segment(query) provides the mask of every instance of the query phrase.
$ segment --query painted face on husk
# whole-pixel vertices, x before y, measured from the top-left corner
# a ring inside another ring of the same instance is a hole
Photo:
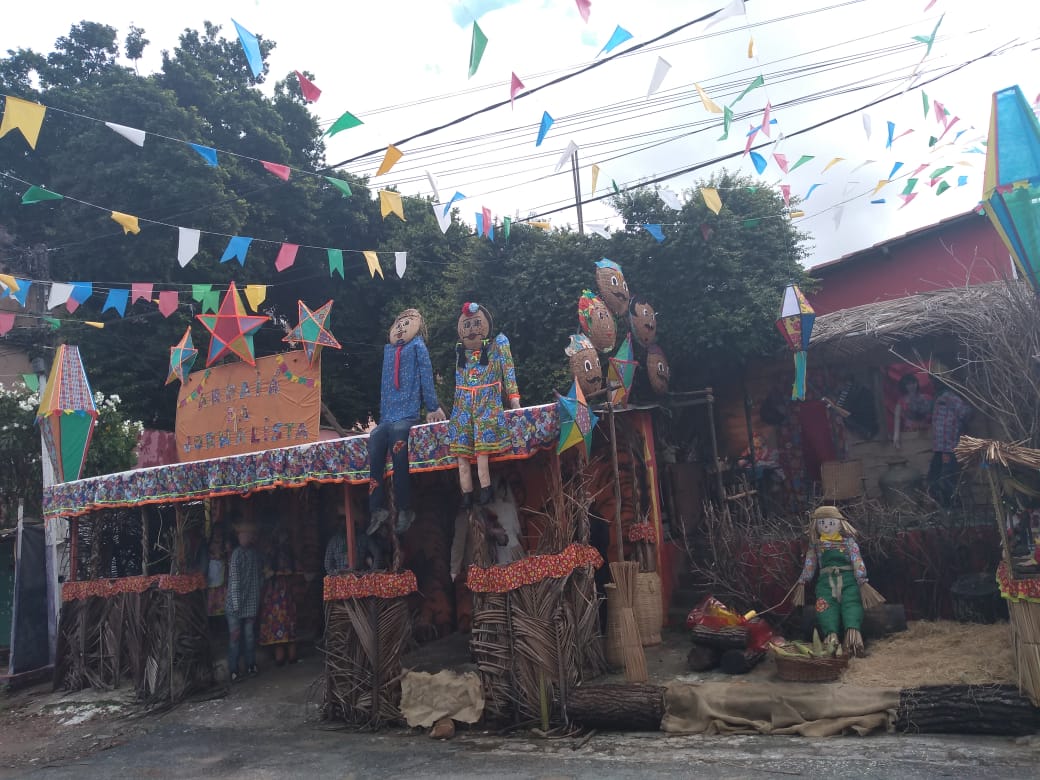
[[[418,335],[422,326],[422,317],[416,309],[406,309],[398,315],[390,329],[388,335],[389,343],[393,345],[403,345],[408,343]]]
[[[458,320],[457,331],[460,341],[465,349],[480,349],[485,339],[489,338],[491,323],[484,309],[480,308],[478,304],[468,303],[463,305],[463,310]]]
[[[587,395],[599,391],[603,386],[604,382],[602,368],[598,354],[590,339],[583,335],[572,335],[570,345],[564,350],[569,358],[569,366],[583,392]]]
[[[650,385],[653,391],[660,395],[666,394],[669,388],[670,368],[667,359],[660,346],[652,343],[648,348],[647,361],[647,369]]]
[[[580,327],[585,335],[589,337],[595,348],[599,351],[604,353],[612,351],[615,347],[617,331],[614,318],[602,299],[596,296],[589,290],[585,290],[579,300],[578,309]]]
[[[646,348],[656,341],[656,314],[654,309],[649,303],[638,298],[632,298],[629,309],[629,314],[631,331],[637,342]]]
[[[605,259],[597,262],[596,278],[597,288],[602,299],[610,311],[617,316],[622,316],[627,312],[629,301],[629,289],[621,268],[614,262]]]

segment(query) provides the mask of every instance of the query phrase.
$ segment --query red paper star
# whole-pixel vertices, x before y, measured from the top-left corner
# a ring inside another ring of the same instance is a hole
[[[256,316],[246,315],[246,310],[239,296],[234,282],[232,280],[216,314],[201,314],[195,316],[212,336],[206,363],[207,368],[227,353],[232,353],[251,365],[255,365],[253,342],[253,334],[270,318],[266,316]]]

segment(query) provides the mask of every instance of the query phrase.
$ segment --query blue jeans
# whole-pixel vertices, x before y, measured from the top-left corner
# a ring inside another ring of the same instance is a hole
[[[368,442],[368,449],[370,465],[370,486],[369,507],[371,511],[385,508],[385,498],[384,483],[387,449],[391,450],[394,481],[394,496],[398,512],[410,508],[409,470],[408,439],[410,428],[418,422],[414,417],[397,421],[381,423],[371,432]]]
[[[241,618],[228,612],[226,616],[229,632],[228,657],[228,669],[230,675],[238,672],[240,649],[241,643],[247,670],[255,665],[255,617],[249,617]]]

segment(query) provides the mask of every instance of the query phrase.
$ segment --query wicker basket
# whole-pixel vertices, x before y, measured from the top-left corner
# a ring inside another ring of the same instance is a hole
[[[827,461],[820,464],[822,496],[823,500],[836,501],[859,497],[864,494],[864,485],[863,464],[861,460],[850,460],[846,461]]]
[[[746,649],[748,640],[748,632],[745,626],[734,626],[716,629],[701,625],[697,625],[691,631],[692,639],[694,643],[721,650],[734,649]]]
[[[776,662],[777,672],[780,679],[793,682],[827,682],[839,679],[848,665],[848,656],[832,658],[792,658],[773,653]]]
[[[660,632],[663,620],[663,609],[661,597],[661,583],[659,575],[654,572],[642,572],[636,576],[636,592],[634,606],[634,612],[641,645],[645,647],[660,644],[662,640]]]

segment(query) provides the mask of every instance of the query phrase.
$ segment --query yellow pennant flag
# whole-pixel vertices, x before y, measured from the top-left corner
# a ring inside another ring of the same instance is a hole
[[[84,324],[93,327],[97,329],[102,329],[106,326],[103,322],[91,321],[84,321]]]
[[[140,234],[140,228],[138,222],[138,217],[120,212],[113,211],[110,218],[123,227],[125,236],[127,233]]]
[[[599,174],[600,172],[600,167],[596,164],[592,164],[591,169],[592,180],[591,187],[591,195],[594,196],[597,188]]]
[[[890,183],[890,179],[882,179],[878,181],[878,182],[872,194],[876,194],[885,186]]]
[[[749,40],[747,51],[747,55],[748,59],[754,58],[755,54],[754,50],[755,46],[753,36]]]
[[[380,165],[376,173],[376,176],[382,175],[390,171],[393,166],[401,159],[403,153],[392,144],[390,144]]]
[[[363,251],[372,279],[377,272],[382,279],[385,279],[379,262],[377,253],[374,251]]]
[[[385,190],[379,190],[381,216],[385,219],[387,215],[392,213],[397,215],[402,221],[406,221],[404,216],[401,195],[396,192]]]
[[[31,148],[35,149],[46,110],[46,106],[6,95],[4,112],[0,128],[0,138],[15,128],[19,130]]]
[[[18,292],[21,288],[14,277],[8,274],[0,274],[0,283],[11,292]]]
[[[840,162],[845,160],[845,158],[839,157],[835,157],[826,165],[822,172],[826,172],[830,168],[836,164]]]
[[[718,191],[714,188],[699,188],[706,206],[717,215],[720,211],[722,207],[722,203]]]
[[[245,296],[251,308],[254,312],[258,312],[258,307],[265,301],[266,297],[267,285],[253,284],[245,285],[244,292]]]
[[[545,221],[531,221],[528,225],[547,231],[551,229],[551,222]]]
[[[695,83],[694,85],[705,109],[709,112],[719,114],[723,113],[723,109],[716,104],[699,85]]]
[[[801,210],[796,210],[790,212],[788,216],[792,219],[800,218],[805,216],[805,212]]]

